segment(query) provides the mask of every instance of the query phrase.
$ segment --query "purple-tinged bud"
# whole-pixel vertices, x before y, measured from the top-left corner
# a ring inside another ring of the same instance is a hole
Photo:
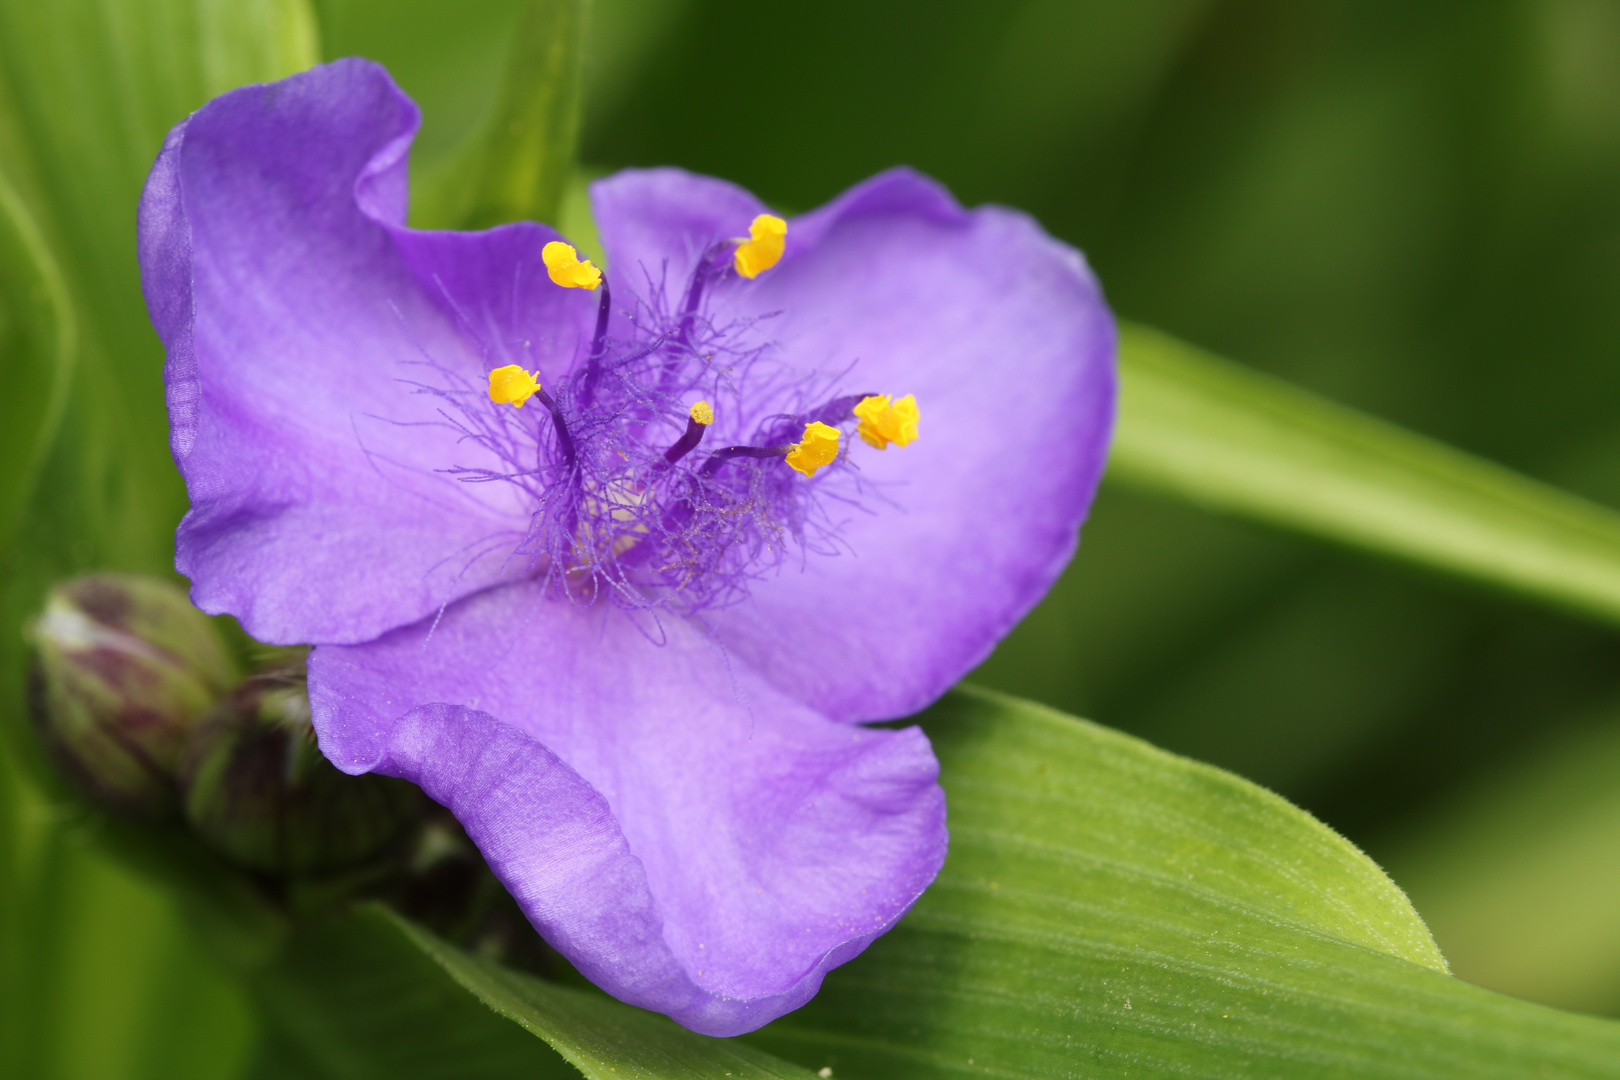
[[[348,776],[331,765],[319,751],[312,723],[304,670],[301,665],[262,672],[244,681],[200,723],[182,758],[180,773],[186,816],[197,835],[238,864],[262,872],[291,876],[318,875],[359,866],[399,843],[424,806],[419,790],[407,782],[370,774]]]
[[[25,630],[33,648],[29,698],[38,732],[58,767],[98,802],[120,812],[157,819],[173,815],[178,808],[175,773],[180,753],[198,720],[227,690],[237,675],[214,624],[192,606],[184,591],[162,580],[135,575],[97,573],[61,583],[48,594],[43,612]]]

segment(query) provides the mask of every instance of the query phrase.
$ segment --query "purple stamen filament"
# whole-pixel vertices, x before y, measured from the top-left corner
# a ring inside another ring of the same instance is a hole
[[[701,257],[693,274],[683,306],[678,331],[679,344],[690,348],[690,335],[708,278],[715,275],[715,256],[734,245],[725,242],[711,246]]]
[[[726,462],[734,458],[751,458],[760,459],[776,457],[784,457],[795,449],[794,443],[770,447],[734,446],[715,451],[704,464],[701,473],[704,477],[713,477]]]
[[[681,438],[665,452],[662,467],[667,467],[674,464],[698,446],[702,439],[707,425],[699,422],[693,417],[689,417],[686,429]]]
[[[534,394],[546,408],[551,415],[565,469],[569,472],[574,472],[577,462],[577,451],[561,410],[556,401],[542,388],[536,387]]]
[[[600,373],[601,361],[606,345],[606,335],[611,309],[611,294],[608,280],[605,274],[601,278],[601,293],[596,324],[585,373],[579,392],[579,405],[583,410],[591,405]]]

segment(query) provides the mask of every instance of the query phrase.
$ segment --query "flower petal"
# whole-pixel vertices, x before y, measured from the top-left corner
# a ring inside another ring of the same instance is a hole
[[[698,259],[711,245],[728,238],[746,237],[753,218],[767,209],[751,192],[721,179],[696,175],[676,168],[628,169],[590,185],[592,210],[614,285],[628,293],[645,294],[650,283],[663,283],[670,293],[683,288]]]
[[[906,716],[927,704],[974,666],[1046,591],[1066,564],[1105,463],[1116,398],[1115,324],[1080,253],[1050,238],[1027,216],[994,206],[964,212],[939,185],[906,170],[893,170],[855,187],[824,208],[789,222],[787,253],[778,265],[751,283],[729,278],[712,288],[715,321],[781,311],[769,325],[787,361],[800,368],[836,371],[852,366],[845,391],[915,395],[921,411],[920,438],[905,449],[853,447],[850,456],[870,486],[864,512],[850,512],[839,533],[848,555],[788,560],[778,575],[753,584],[749,601],[707,616],[726,647],[787,694],[836,719],[867,720]],[[611,271],[661,244],[678,252],[744,227],[753,204],[729,185],[668,170],[613,176],[592,188]]]
[[[782,695],[682,621],[651,623],[606,604],[583,607],[542,596],[537,585],[509,585],[460,601],[442,616],[361,646],[318,647],[309,662],[312,696],[322,750],[348,772],[374,769],[413,780],[453,810],[540,932],[595,982],[623,1000],[664,1012],[697,1031],[724,1036],[750,1030],[809,1000],[827,970],[855,956],[902,915],[939,870],[945,850],[944,802],[931,749],[920,730],[873,730],[831,723]]]
[[[417,110],[375,63],[346,59],[267,86],[250,86],[215,99],[171,132],[143,195],[139,225],[143,288],[169,357],[165,368],[174,455],[187,484],[192,506],[177,534],[177,567],[193,581],[193,598],[205,611],[234,613],[261,641],[362,641],[513,573],[509,556],[527,528],[528,510],[511,484],[464,484],[440,470],[455,465],[499,471],[511,466],[446,422],[447,400],[420,387],[479,387],[486,371],[517,359],[547,375],[565,368],[594,312],[591,299],[548,287],[538,253],[555,232],[526,224],[478,234],[428,234],[405,230],[406,154],[418,122]],[[555,327],[556,337],[526,341],[531,326]]]

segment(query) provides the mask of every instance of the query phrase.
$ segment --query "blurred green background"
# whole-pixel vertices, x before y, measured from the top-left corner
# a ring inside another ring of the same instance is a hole
[[[1620,507],[1620,3],[1609,0],[866,0],[595,0],[587,65],[583,158],[593,170],[668,163],[731,178],[786,212],[812,207],[880,168],[908,163],[945,181],[963,201],[1013,204],[1086,252],[1118,313],[1607,504]],[[1500,595],[1105,484],[1075,563],[1051,596],[973,677],[1239,772],[1307,807],[1369,851],[1410,892],[1460,976],[1551,1004],[1620,1016],[1620,656],[1613,630]],[[157,431],[119,402],[157,396],[160,352],[132,290],[134,197],[164,129],[212,92],[206,73],[174,75],[171,96],[132,105],[127,144],[99,161],[74,144],[72,101],[18,103],[35,134],[0,129],[0,143],[51,132],[36,183],[108,218],[55,223],[70,272],[93,284],[85,347],[67,421],[77,454],[52,458],[42,484],[89,484],[126,545],[114,551],[50,549],[43,565],[7,565],[15,580],[98,564],[161,572],[169,557],[160,540],[184,506]],[[15,1019],[70,1048],[60,1075],[115,1075],[120,1061],[162,1062],[182,1048],[144,1046],[140,1008],[191,1014],[224,1075],[252,1039],[248,1009],[182,942],[181,914],[137,878],[69,845],[45,843],[6,858],[61,860],[60,896],[0,897],[11,940],[80,941],[84,958]],[[431,182],[491,107],[520,0],[316,0],[320,55],[364,54],[385,62],[427,115],[412,169]],[[131,505],[119,469],[162,473],[161,494]],[[45,834],[52,803],[23,801],[11,835]],[[71,87],[79,60],[32,54],[6,62],[54,72]],[[148,934],[96,946],[83,929],[140,923]],[[71,536],[73,524],[30,515],[23,530]],[[0,36],[34,15],[1,3]],[[33,599],[25,588],[6,601],[12,624]],[[136,444],[152,461],[121,459]]]

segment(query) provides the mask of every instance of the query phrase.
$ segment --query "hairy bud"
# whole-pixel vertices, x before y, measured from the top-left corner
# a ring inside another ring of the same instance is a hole
[[[26,629],[33,648],[29,702],[41,738],[60,768],[96,800],[109,808],[147,818],[172,816],[178,806],[174,776],[181,751],[200,717],[227,691],[236,673],[213,623],[192,606],[183,590],[157,578],[100,572],[65,582],[49,592],[43,612]]]
[[[199,725],[182,760],[180,774],[187,817],[197,835],[237,863],[257,871],[294,876],[323,874],[355,866],[377,856],[396,843],[422,807],[420,792],[404,781],[374,775],[346,776],[320,754],[313,729],[302,665],[259,673],[243,682]]]

